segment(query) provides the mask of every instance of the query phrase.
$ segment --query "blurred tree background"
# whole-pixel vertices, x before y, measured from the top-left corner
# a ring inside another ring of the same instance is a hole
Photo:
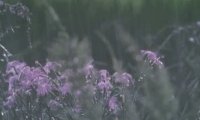
[[[180,101],[177,116],[182,120],[197,120],[199,112],[199,100],[200,96],[199,81],[200,77],[199,73],[200,69],[200,13],[200,0],[5,0],[7,3],[14,4],[18,2],[22,3],[29,8],[30,13],[30,23],[25,19],[15,15],[0,13],[0,27],[1,33],[5,33],[0,42],[17,58],[26,60],[29,64],[33,64],[36,59],[43,63],[48,58],[54,58],[52,51],[55,53],[54,55],[62,56],[61,51],[55,51],[52,46],[59,41],[65,40],[78,42],[87,41],[91,48],[91,54],[99,68],[106,68],[112,71],[120,69],[125,69],[133,74],[137,74],[137,68],[135,68],[135,61],[136,52],[140,49],[147,49],[159,52],[163,57],[162,59],[169,73],[170,82],[172,82],[175,90],[175,95]],[[67,49],[63,50],[67,52],[74,52]],[[88,50],[84,48],[81,54]],[[30,36],[30,41],[27,40]],[[12,31],[7,33],[6,31]]]
[[[88,37],[92,44],[94,58],[101,59],[105,62],[109,62],[108,55],[102,55],[98,53],[108,53],[101,51],[107,51],[101,47],[105,45],[103,44],[96,32],[100,31],[104,34],[110,42],[111,46],[118,49],[115,52],[123,51],[123,48],[118,48],[119,44],[119,41],[117,37],[117,28],[121,27],[128,32],[134,40],[141,44],[142,48],[148,48],[156,50],[158,47],[175,27],[177,27],[195,23],[200,19],[199,10],[200,1],[198,0],[125,0],[55,0],[7,0],[8,3],[13,3],[20,2],[27,6],[30,10],[31,24],[31,40],[33,45],[35,45],[35,49],[25,53],[23,55],[29,54],[31,52],[32,57],[28,56],[29,59],[43,59],[47,57],[46,49],[56,38],[59,32],[62,31],[73,37],[78,37],[81,41],[84,37]],[[7,27],[20,26],[13,34],[5,37],[4,43],[11,51],[13,53],[19,54],[24,51],[27,51],[27,34],[25,34],[27,27],[26,22],[18,17],[10,15],[1,15],[1,27],[4,32]]]

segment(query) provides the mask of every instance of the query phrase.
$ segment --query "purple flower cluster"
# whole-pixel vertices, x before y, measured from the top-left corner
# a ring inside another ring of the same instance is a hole
[[[67,95],[67,93],[70,93],[72,88],[72,84],[70,83],[66,83],[62,85],[61,85],[59,89],[59,91],[60,91],[62,95]]]
[[[120,110],[122,105],[121,104],[117,98],[118,97],[112,96],[108,101],[108,105],[109,111],[115,114],[117,114]]]
[[[14,92],[13,94],[11,94],[7,97],[5,102],[3,102],[3,104],[6,108],[11,109],[16,103],[16,96]]]
[[[59,67],[59,65],[53,62],[47,62],[46,65],[42,66],[43,65],[39,65],[36,67],[31,67],[26,64],[26,63],[18,61],[12,61],[7,64],[6,75],[4,75],[8,78],[6,79],[8,84],[8,96],[5,101],[4,104],[5,107],[11,108],[13,107],[15,102],[16,102],[16,96],[30,95],[34,95],[34,93],[37,97],[41,97],[52,94],[56,92],[57,92],[61,95],[66,95],[71,92],[72,85],[70,83],[67,79],[67,76],[62,75],[62,80],[61,78],[60,80],[61,76],[57,75],[53,78],[48,74],[52,73],[50,72],[55,73],[57,68]]]
[[[80,68],[77,73],[71,69],[65,69],[61,72],[61,65],[53,62],[48,61],[45,65],[41,65],[37,61],[35,66],[31,67],[26,64],[26,63],[18,61],[12,61],[7,64],[6,72],[5,76],[8,87],[7,97],[3,103],[6,108],[10,109],[16,106],[17,107],[21,106],[20,103],[24,98],[33,98],[34,104],[44,103],[51,111],[55,111],[65,109],[65,107],[69,107],[72,112],[77,114],[81,113],[84,105],[81,100],[83,98],[88,95],[84,95],[83,93],[87,93],[92,98],[104,106],[106,111],[112,114],[117,116],[123,108],[122,106],[123,102],[120,98],[120,96],[124,96],[123,91],[130,88],[134,84],[134,80],[132,76],[124,71],[124,73],[118,72],[110,74],[106,69],[98,70],[90,63],[85,66],[86,67]],[[84,79],[86,81],[80,81]]]
[[[100,70],[99,73],[100,79],[98,81],[97,85],[98,91],[99,89],[101,93],[110,93],[107,91],[110,91],[113,87],[110,80],[111,80],[111,78],[108,71],[106,70]]]
[[[156,65],[160,68],[163,66],[163,62],[161,60],[160,62],[160,57],[158,57],[158,55],[154,52],[147,50],[141,50],[141,54],[151,63],[149,64]]]
[[[90,79],[92,76],[94,71],[95,71],[94,67],[91,63],[90,61],[88,64],[87,63],[83,69],[84,74],[86,78],[86,79]]]
[[[113,74],[114,81],[116,84],[120,84],[120,85],[128,87],[129,86],[132,84],[133,84],[134,81],[133,80],[132,76],[128,73],[119,73],[117,72]]]
[[[123,91],[123,89],[127,89],[128,88],[134,84],[134,80],[130,74],[125,72],[126,73],[121,73],[117,72],[112,75],[110,75],[108,71],[103,69],[104,70],[96,70],[91,64],[87,64],[86,68],[91,68],[89,69],[84,69],[89,71],[85,71],[86,75],[91,77],[86,77],[87,81],[90,81],[87,83],[92,83],[93,87],[94,85],[95,95],[97,96],[101,95],[100,96],[104,98],[102,99],[107,101],[106,102],[107,110],[111,113],[115,115],[117,115],[122,109],[122,101],[118,99],[121,93],[120,92],[116,94],[114,91],[117,89]],[[90,72],[91,71],[93,72]]]

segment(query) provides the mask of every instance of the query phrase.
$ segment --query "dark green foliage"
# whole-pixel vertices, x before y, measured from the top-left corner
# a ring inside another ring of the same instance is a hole
[[[95,67],[107,69],[111,72],[118,71],[127,71],[133,75],[136,81],[133,88],[122,91],[125,96],[123,106],[125,108],[118,119],[120,120],[198,120],[200,107],[200,91],[199,87],[200,73],[200,24],[200,19],[200,0],[13,0],[3,0],[10,5],[14,5],[19,2],[28,7],[30,12],[24,17],[12,13],[8,11],[2,12],[3,7],[0,5],[0,42],[13,56],[9,59],[22,59],[31,65],[35,65],[36,60],[43,64],[48,59],[55,60],[64,63],[63,67],[75,69],[81,67],[93,57]],[[91,120],[112,119],[117,119],[111,116],[107,117],[102,117],[104,114],[104,108],[100,105],[95,103],[93,99],[89,93],[85,93],[82,99],[83,106],[88,110],[81,116],[59,115],[63,120],[66,116],[76,119],[86,120],[91,119]],[[159,53],[165,66],[163,69],[153,68],[144,62],[138,54],[141,49],[153,50]],[[2,86],[4,77],[3,72],[6,59],[3,55],[6,51],[0,48],[1,58],[0,64],[1,70],[0,87],[2,91],[6,90],[8,86]],[[5,97],[5,93],[0,92],[0,111],[2,111],[2,103]],[[83,81],[75,83],[77,88],[83,84]],[[15,114],[6,118],[12,117],[16,115]],[[2,119],[2,114],[0,114],[0,119]],[[30,16],[30,21],[27,20]]]

